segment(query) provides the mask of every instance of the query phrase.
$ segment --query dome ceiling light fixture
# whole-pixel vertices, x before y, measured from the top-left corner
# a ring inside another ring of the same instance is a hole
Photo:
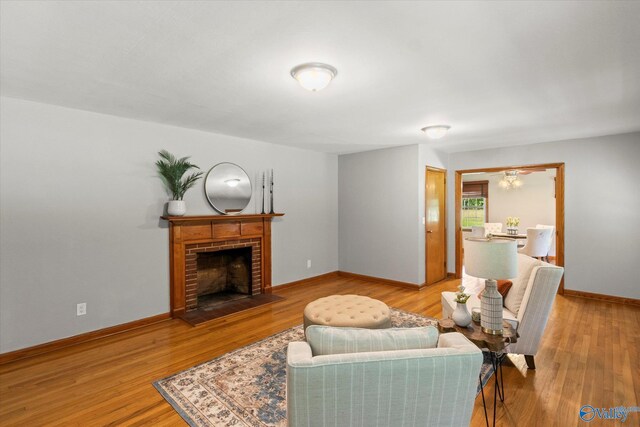
[[[293,68],[290,73],[293,78],[297,80],[302,87],[310,91],[318,91],[323,89],[328,86],[332,79],[336,77],[337,73],[337,69],[331,65],[315,62],[309,63],[301,64]]]
[[[439,139],[445,136],[448,131],[450,130],[451,126],[447,125],[431,125],[433,126],[428,126],[421,129],[431,139]]]

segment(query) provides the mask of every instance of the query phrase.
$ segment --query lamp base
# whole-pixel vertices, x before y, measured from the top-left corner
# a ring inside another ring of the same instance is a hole
[[[481,326],[484,333],[492,335],[501,335],[503,328],[503,300],[501,295],[497,289],[497,281],[492,279],[486,279],[484,292],[482,293],[481,300]]]

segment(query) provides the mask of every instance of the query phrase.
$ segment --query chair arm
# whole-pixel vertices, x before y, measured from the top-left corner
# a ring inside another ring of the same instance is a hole
[[[438,348],[451,348],[468,352],[482,352],[479,348],[463,335],[458,332],[453,332],[449,333],[440,334],[438,342]]]
[[[294,367],[312,366],[312,361],[313,357],[311,348],[307,342],[291,342],[288,344],[287,357],[287,365]]]

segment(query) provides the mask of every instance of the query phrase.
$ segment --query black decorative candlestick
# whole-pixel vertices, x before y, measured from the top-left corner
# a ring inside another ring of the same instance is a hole
[[[261,213],[263,214],[267,213],[265,211],[265,172],[263,172],[262,177],[262,209]]]
[[[273,196],[274,184],[274,180],[273,175],[274,177],[273,169],[271,170],[270,183],[270,214],[274,214],[275,213],[274,209]]]

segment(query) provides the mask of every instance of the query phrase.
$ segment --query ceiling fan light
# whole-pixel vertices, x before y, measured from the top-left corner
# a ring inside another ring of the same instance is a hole
[[[431,126],[428,126],[421,129],[431,139],[439,139],[445,136],[451,127],[447,125],[435,125]]]
[[[310,91],[318,91],[327,87],[332,80],[337,74],[337,69],[327,64],[317,63],[306,63],[294,67],[291,71],[291,76],[298,81],[302,87]]]
[[[519,170],[504,170],[502,179],[498,183],[499,187],[507,190],[519,188],[523,185],[523,181],[519,177]]]

